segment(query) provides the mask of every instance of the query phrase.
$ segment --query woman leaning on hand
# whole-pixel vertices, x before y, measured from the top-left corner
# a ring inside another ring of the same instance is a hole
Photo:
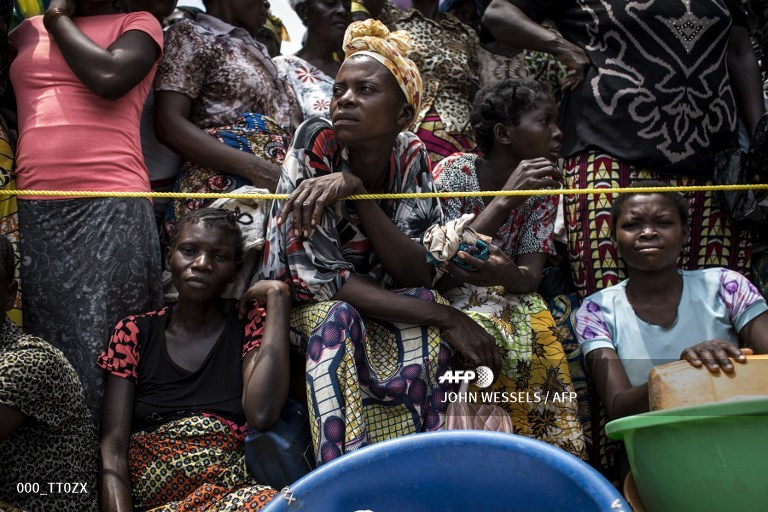
[[[292,343],[306,348],[308,402],[317,464],[322,464],[365,445],[411,433],[441,429],[447,407],[444,396],[453,385],[438,383],[438,376],[453,368],[454,350],[460,351],[474,366],[485,365],[498,372],[499,356],[492,337],[466,315],[451,307],[431,289],[435,273],[419,240],[429,226],[442,220],[437,199],[344,200],[349,194],[434,192],[426,148],[418,137],[406,131],[421,103],[422,81],[415,63],[403,57],[411,41],[405,32],[390,33],[378,20],[350,24],[344,39],[345,60],[335,80],[330,119],[314,118],[300,125],[284,166],[277,192],[289,194],[288,200],[275,201],[269,219],[262,274],[288,283],[298,304],[291,317]]]

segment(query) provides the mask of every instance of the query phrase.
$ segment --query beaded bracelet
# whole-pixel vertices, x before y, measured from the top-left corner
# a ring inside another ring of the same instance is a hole
[[[50,32],[52,28],[51,23],[57,19],[62,16],[69,16],[67,10],[62,8],[49,8],[45,13],[43,19],[43,24],[47,31]]]

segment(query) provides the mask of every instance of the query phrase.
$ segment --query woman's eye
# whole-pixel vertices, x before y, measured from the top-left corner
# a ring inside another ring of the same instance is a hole
[[[338,97],[342,95],[344,91],[343,90],[341,87],[333,87],[332,90],[332,94],[334,97]]]
[[[181,247],[178,249],[180,253],[186,256],[190,256],[195,254],[195,249],[191,247]]]
[[[229,256],[224,254],[218,254],[214,256],[214,257],[217,262],[221,262],[222,263],[226,262],[230,260]]]

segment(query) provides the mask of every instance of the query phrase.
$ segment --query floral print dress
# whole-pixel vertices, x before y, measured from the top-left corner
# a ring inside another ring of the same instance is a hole
[[[493,335],[502,353],[502,373],[489,390],[507,393],[519,400],[499,404],[510,413],[516,433],[544,441],[560,447],[581,458],[586,456],[583,433],[578,417],[578,404],[576,398],[557,402],[548,397],[574,391],[567,360],[560,340],[557,335],[557,327],[545,301],[538,293],[515,294],[506,292],[502,286],[482,287],[465,284],[444,294],[454,307],[462,310]],[[557,200],[556,196],[533,196],[511,213],[508,219],[493,236],[493,243],[498,246],[514,261],[521,254],[553,253],[553,231]],[[456,154],[447,158],[435,167],[434,172],[436,189],[441,192],[472,192],[481,190],[476,173],[477,154]],[[486,205],[482,197],[442,198],[446,221],[471,213],[477,215],[483,211]]]
[[[308,62],[294,55],[288,56],[279,56],[273,59],[278,70],[278,74],[292,87],[302,112],[303,120],[307,120],[319,116],[328,118],[330,115],[329,110],[334,78],[328,75]]]

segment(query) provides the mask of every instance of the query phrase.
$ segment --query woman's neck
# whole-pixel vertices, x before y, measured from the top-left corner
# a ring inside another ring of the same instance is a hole
[[[387,178],[394,141],[386,147],[384,144],[378,144],[374,147],[360,148],[349,148],[349,160],[352,173],[361,179],[365,188],[368,193],[380,193],[385,192]]]
[[[307,38],[305,44],[295,55],[308,62],[331,77],[335,77],[340,67],[340,63],[337,62],[334,57],[335,52],[340,51],[341,46],[338,41],[331,41],[321,35],[317,35],[314,31],[307,33]]]
[[[116,14],[120,12],[112,2],[78,2],[75,16],[82,16],[82,17],[99,15]]]
[[[682,293],[683,281],[679,270],[673,266],[663,270],[651,272],[647,272],[636,269],[629,269],[629,279],[626,289],[627,295],[631,302],[659,303],[663,302],[662,299],[672,299],[675,303]]]
[[[476,169],[477,176],[482,190],[502,190],[506,184],[512,172],[516,169],[520,162],[520,159],[507,155],[499,151],[492,151],[490,155],[478,157]]]
[[[214,17],[228,24],[233,26],[237,26],[235,18],[231,14],[230,10],[224,6],[219,2],[211,2],[205,13],[210,16]]]
[[[438,21],[440,15],[439,6],[439,2],[435,0],[412,0],[412,8],[417,10],[425,17],[434,21]]]
[[[223,300],[219,299],[214,303],[203,303],[186,301],[180,298],[179,302],[174,306],[169,327],[177,332],[200,333],[205,333],[219,326],[225,317],[223,304]]]

